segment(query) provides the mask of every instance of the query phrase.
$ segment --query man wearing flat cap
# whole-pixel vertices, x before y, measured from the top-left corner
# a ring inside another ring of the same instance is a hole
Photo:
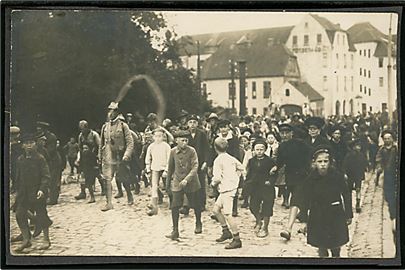
[[[293,138],[294,131],[292,126],[287,123],[282,123],[279,127],[280,134],[282,141],[278,149],[278,155],[275,168],[274,166],[271,171],[273,173],[280,170],[284,167],[285,175],[285,180],[287,188],[287,193],[284,195],[286,199],[285,206],[290,207],[290,211],[288,223],[284,230],[279,234],[288,241],[290,238],[293,225],[298,214],[298,206],[296,196],[297,190],[306,183],[304,182],[309,170],[311,162],[311,148],[302,140],[297,138]],[[288,201],[291,192],[291,199]]]
[[[107,116],[108,120],[102,127],[101,132],[101,143],[99,149],[98,158],[102,165],[102,174],[105,181],[105,185],[107,204],[100,210],[105,211],[113,209],[112,200],[112,179],[116,177],[117,182],[117,185],[120,185],[120,179],[117,179],[117,173],[121,163],[125,163],[129,165],[129,163],[134,147],[134,141],[128,125],[125,123],[125,119],[119,111],[118,103],[112,101],[108,107],[108,112]],[[129,200],[133,196],[127,195]],[[127,193],[131,191],[126,188]]]
[[[17,163],[16,184],[16,217],[17,223],[21,231],[21,235],[11,238],[11,242],[22,241],[21,245],[14,251],[20,252],[31,246],[31,234],[28,222],[29,215],[29,210],[33,209],[36,213],[35,223],[36,227],[36,231],[44,232],[45,243],[39,249],[47,249],[51,245],[49,235],[49,228],[52,223],[47,213],[46,206],[46,201],[50,179],[50,174],[47,162],[43,156],[38,153],[36,146],[36,136],[33,134],[25,134],[22,139],[22,145],[24,152],[18,159]]]
[[[49,123],[43,122],[37,122],[37,130],[38,134],[43,133],[46,139],[45,148],[49,157],[48,164],[50,172],[51,178],[49,185],[49,199],[48,204],[53,205],[57,204],[60,192],[62,172],[64,166],[62,164],[62,160],[57,150],[57,138],[55,134],[49,131],[49,127],[50,127]]]
[[[330,145],[332,153],[332,155],[334,158],[336,162],[336,167],[340,169],[342,168],[342,163],[348,151],[348,148],[345,142],[342,138],[343,133],[344,129],[341,125],[335,125],[331,127],[330,132],[331,139],[330,140]]]
[[[195,234],[199,234],[202,233],[201,211],[201,201],[199,197],[200,193],[199,191],[201,187],[198,177],[198,157],[194,148],[188,145],[190,134],[189,130],[180,130],[175,134],[177,146],[172,149],[170,153],[167,172],[166,189],[170,197],[170,205],[172,217],[173,228],[172,232],[165,237],[175,240],[179,238],[179,210],[183,205],[184,195],[186,195],[188,199],[191,208],[193,208],[196,217]]]
[[[199,122],[198,116],[193,114],[188,117],[188,122],[187,122],[189,133],[190,131],[190,136],[188,145],[192,147],[196,150],[199,162],[198,175],[201,187],[200,192],[201,206],[203,210],[205,208],[206,200],[206,176],[207,162],[209,154],[209,146],[208,139],[206,133],[202,130],[198,128],[198,120]]]

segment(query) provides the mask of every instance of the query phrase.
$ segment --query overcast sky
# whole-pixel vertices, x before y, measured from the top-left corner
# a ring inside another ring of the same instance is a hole
[[[170,28],[174,29],[179,36],[229,31],[240,30],[263,28],[294,25],[299,23],[307,13],[277,12],[216,12],[212,11],[208,12],[184,12],[177,11],[173,12],[163,12]],[[346,30],[355,23],[364,22],[369,22],[384,33],[388,34],[390,15],[389,13],[314,13],[327,18],[333,23],[340,23],[341,27]],[[397,30],[398,16],[394,13],[392,17],[392,33],[395,34]]]

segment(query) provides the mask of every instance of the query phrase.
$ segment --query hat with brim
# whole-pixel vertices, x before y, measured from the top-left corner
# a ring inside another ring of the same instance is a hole
[[[177,131],[174,135],[175,138],[189,138],[190,136],[190,132],[187,130],[181,130]]]
[[[197,115],[193,114],[189,116],[188,115],[187,121],[193,120],[198,121],[199,121],[199,117]]]
[[[217,114],[215,113],[211,113],[208,118],[208,120],[214,119],[219,120],[219,118]]]
[[[16,126],[11,126],[10,129],[10,133],[11,135],[15,135],[20,133],[20,128]]]
[[[229,125],[230,123],[230,121],[226,119],[223,119],[219,121],[218,124],[218,128],[225,127]]]
[[[291,125],[287,123],[283,123],[278,126],[280,127],[278,127],[280,132],[283,131],[293,131],[293,129]]]
[[[264,146],[266,150],[268,146],[265,140],[266,139],[259,137],[261,138],[258,138],[254,141],[252,145],[252,149],[254,149],[256,145],[260,144],[264,145]]]
[[[305,124],[308,128],[312,126],[314,126],[319,129],[322,129],[323,125],[324,127],[325,122],[322,118],[318,117],[308,117],[310,118],[306,119]]]
[[[381,133],[381,138],[382,138],[387,134],[391,134],[391,136],[394,136],[394,134],[392,130],[386,129],[387,130],[383,130]]]
[[[118,103],[116,102],[111,102],[108,107],[109,110],[118,110]]]

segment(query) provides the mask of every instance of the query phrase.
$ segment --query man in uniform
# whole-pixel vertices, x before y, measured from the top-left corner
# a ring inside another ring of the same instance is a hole
[[[80,120],[79,125],[80,133],[78,137],[79,153],[77,157],[76,164],[80,164],[81,161],[81,155],[83,152],[83,145],[87,145],[90,149],[89,148],[91,154],[97,157],[99,148],[101,143],[99,134],[95,131],[89,128],[88,122],[85,120]],[[81,184],[81,191],[79,195],[75,196],[75,200],[81,200],[86,198],[86,189],[85,184]],[[102,191],[102,195],[105,195],[105,189],[103,179],[98,178]],[[81,165],[86,167],[86,164],[81,164]]]
[[[128,126],[125,122],[124,117],[119,113],[118,103],[112,101],[108,107],[108,121],[102,126],[101,133],[101,144],[99,150],[99,161],[101,161],[102,167],[102,174],[106,182],[106,192],[107,204],[100,210],[105,211],[113,209],[112,200],[112,179],[116,177],[116,174],[120,165],[128,164],[133,151],[134,144],[132,135]],[[130,194],[127,194],[129,201],[130,199]]]
[[[51,178],[49,185],[49,199],[48,204],[53,205],[57,204],[60,192],[62,172],[62,163],[61,158],[57,150],[57,138],[55,134],[49,131],[49,127],[50,127],[49,123],[43,122],[37,122],[37,133],[43,133],[46,139],[45,147],[47,151],[49,158],[48,164]]]

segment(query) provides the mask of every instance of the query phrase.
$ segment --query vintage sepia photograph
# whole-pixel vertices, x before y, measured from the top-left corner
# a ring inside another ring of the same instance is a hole
[[[336,259],[399,259],[399,180],[400,138],[399,57],[400,14],[392,11],[264,11],[219,11],[57,8],[12,8],[9,13],[8,82],[4,91],[9,99],[5,104],[7,172],[4,179],[5,246],[11,262],[24,257],[108,256],[143,257],[187,257],[192,264],[193,257],[222,258],[312,258],[327,263]]]

